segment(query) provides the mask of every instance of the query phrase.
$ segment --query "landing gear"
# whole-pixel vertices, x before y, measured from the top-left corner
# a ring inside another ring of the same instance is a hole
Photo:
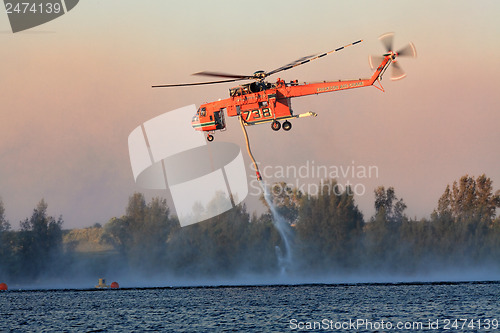
[[[274,131],[278,131],[281,127],[281,123],[279,121],[275,120],[274,120],[271,125],[271,127]]]
[[[282,126],[283,130],[288,131],[292,128],[292,124],[288,121],[285,121]]]
[[[211,142],[214,140],[214,136],[210,134],[207,135],[207,139],[210,143]]]

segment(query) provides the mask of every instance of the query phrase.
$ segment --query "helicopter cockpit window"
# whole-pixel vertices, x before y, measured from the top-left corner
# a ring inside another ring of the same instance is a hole
[[[239,88],[231,88],[230,91],[230,95],[231,97],[240,96],[241,94],[241,88],[237,87]]]
[[[206,115],[206,108],[202,108],[200,109],[199,110],[199,115],[203,117],[204,116]]]

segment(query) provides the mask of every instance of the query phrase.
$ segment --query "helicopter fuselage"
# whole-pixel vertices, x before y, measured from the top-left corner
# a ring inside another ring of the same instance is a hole
[[[230,97],[219,101],[202,104],[192,119],[191,125],[197,130],[211,133],[216,130],[225,130],[225,112],[229,117],[240,116],[246,126],[272,122],[272,128],[276,130],[281,127],[279,121],[285,121],[283,128],[288,131],[292,126],[287,120],[316,114],[310,113],[295,115],[291,107],[291,98],[325,93],[370,86],[381,80],[383,74],[392,61],[391,57],[387,54],[370,78],[353,80],[325,81],[324,82],[299,84],[297,80],[286,83],[281,79],[277,79],[276,83],[260,81],[238,86],[230,89]],[[208,135],[209,141],[213,140],[213,136]],[[383,88],[376,86],[379,90]]]

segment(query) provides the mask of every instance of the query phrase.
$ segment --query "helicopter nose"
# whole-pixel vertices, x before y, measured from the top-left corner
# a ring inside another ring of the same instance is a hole
[[[198,116],[196,114],[192,119],[191,124],[193,128],[198,129],[200,126],[200,121]]]

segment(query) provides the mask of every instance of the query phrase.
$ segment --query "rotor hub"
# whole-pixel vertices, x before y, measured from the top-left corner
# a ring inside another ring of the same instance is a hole
[[[253,77],[257,80],[261,81],[265,79],[266,77],[267,76],[265,71],[261,70],[254,72]]]

